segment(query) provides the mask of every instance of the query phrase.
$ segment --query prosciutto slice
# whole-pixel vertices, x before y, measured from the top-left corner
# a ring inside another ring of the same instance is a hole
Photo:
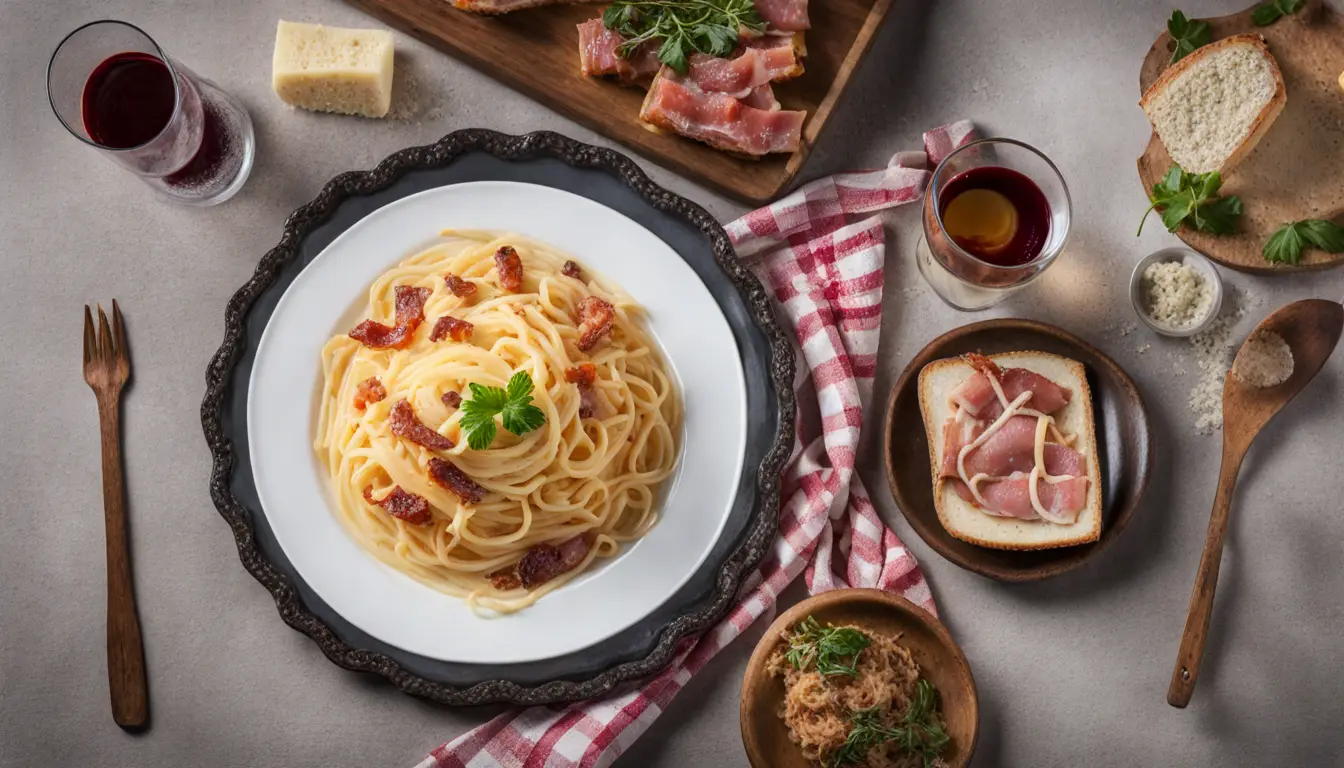
[[[805,112],[786,110],[769,111],[745,105],[741,100],[722,93],[708,93],[695,86],[693,82],[664,67],[653,81],[639,117],[646,123],[705,143],[719,149],[755,156],[779,152],[791,153],[799,148]]]
[[[739,98],[747,97],[753,90],[771,82],[788,79],[801,73],[802,68],[791,36],[769,35],[747,41],[729,59],[697,53],[689,56],[687,76],[701,91],[727,93]],[[626,59],[617,54],[625,39],[619,34],[607,28],[599,17],[578,25],[580,65],[584,76],[610,77],[631,85],[647,86],[663,66],[657,56],[657,45],[652,42],[641,45]]]
[[[657,73],[662,65],[657,56],[657,45],[650,43],[642,44],[629,58],[621,58],[616,51],[625,40],[620,34],[605,27],[601,19],[597,18],[578,25],[580,63],[582,74],[586,76],[615,78],[626,84],[643,86],[648,84]]]
[[[774,29],[782,31],[798,31],[810,28],[810,22],[808,14],[808,0],[756,0],[755,5],[760,16]]]
[[[990,370],[997,371],[997,377],[1007,399],[1010,403],[1024,392],[1032,392],[1031,399],[1026,402],[1025,407],[1048,414],[1058,411],[1070,402],[1072,394],[1070,389],[1058,385],[1047,378],[1029,370],[1021,368],[998,369],[996,365]],[[991,422],[1003,413],[1003,408],[985,371],[980,369],[951,393],[950,399],[959,406],[979,419]]]
[[[969,478],[981,473],[996,477],[1006,476],[1016,472],[1030,472],[1034,465],[1034,453],[1037,418],[1025,416],[1013,416],[983,444],[970,452],[965,461],[966,474]],[[944,428],[944,451],[940,477],[958,477],[957,459],[962,448],[982,435],[990,422],[959,422],[951,418]],[[1081,454],[1067,446],[1047,441],[1044,447],[1045,471],[1052,475],[1085,475],[1085,460]]]
[[[1039,519],[1030,498],[1029,473],[1015,473],[1007,477],[981,482],[977,487],[988,506],[983,508],[986,513],[998,516],[1030,520]],[[1084,476],[1070,478],[1053,485],[1042,480],[1037,483],[1037,493],[1043,507],[1051,512],[1052,522],[1067,524],[1074,523],[1086,503],[1089,479]],[[958,479],[948,481],[953,490],[969,503],[976,503],[968,487]]]
[[[502,14],[533,7],[548,5],[573,4],[596,2],[598,0],[451,0],[452,4],[458,9],[474,13],[490,15]]]

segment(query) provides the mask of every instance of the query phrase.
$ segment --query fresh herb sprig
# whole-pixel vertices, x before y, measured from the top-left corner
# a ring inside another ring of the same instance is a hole
[[[1265,243],[1262,253],[1267,262],[1295,265],[1300,262],[1302,251],[1309,247],[1314,247],[1332,254],[1344,253],[1344,228],[1329,221],[1317,219],[1310,219],[1282,225]]]
[[[1210,42],[1211,36],[1211,27],[1207,22],[1187,19],[1183,12],[1175,9],[1167,23],[1168,30],[1175,42],[1170,63],[1175,63],[1200,47]]]
[[[617,49],[617,55],[627,58],[644,43],[655,40],[660,41],[657,54],[660,61],[680,73],[686,74],[690,55],[697,52],[717,57],[726,57],[737,47],[740,30],[745,29],[758,33],[765,31],[765,23],[756,10],[754,0],[627,0],[613,3],[603,12],[603,23],[606,28],[617,32],[626,39]]]
[[[850,730],[843,745],[831,754],[827,762],[828,768],[863,764],[870,750],[883,743],[893,741],[907,754],[921,758],[925,768],[931,768],[951,739],[943,725],[933,718],[937,704],[936,688],[927,680],[921,679],[916,682],[915,696],[901,723],[894,727],[886,727],[880,719],[880,706],[851,712]]]
[[[458,426],[466,434],[469,446],[474,450],[485,450],[490,446],[497,434],[495,415],[501,415],[504,428],[515,435],[522,435],[540,427],[546,420],[544,412],[532,404],[533,380],[526,371],[518,371],[509,380],[505,389],[470,383],[471,399],[463,401],[460,407],[463,414]]]
[[[1222,197],[1217,195],[1222,183],[1221,174],[1217,171],[1201,174],[1186,173],[1178,164],[1173,164],[1161,181],[1153,187],[1151,204],[1145,212],[1137,234],[1141,234],[1144,223],[1152,210],[1159,208],[1164,225],[1173,233],[1184,223],[1201,232],[1223,235],[1235,232],[1242,209],[1242,202],[1234,195]]]
[[[1252,13],[1252,22],[1261,27],[1270,25],[1285,16],[1291,15],[1301,8],[1306,0],[1269,0],[1257,6]]]
[[[785,658],[791,666],[803,672],[814,666],[817,672],[823,676],[857,676],[857,663],[859,654],[870,645],[871,639],[863,633],[852,628],[822,627],[811,615],[794,626]]]

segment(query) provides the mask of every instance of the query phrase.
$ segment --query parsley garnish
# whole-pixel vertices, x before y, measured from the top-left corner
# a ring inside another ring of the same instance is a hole
[[[852,628],[822,627],[811,615],[794,626],[785,658],[792,667],[805,672],[809,666],[815,666],[816,671],[823,676],[857,676],[857,661],[859,653],[871,644],[870,637]],[[848,657],[848,663],[843,662]]]
[[[683,75],[687,72],[689,55],[696,52],[716,57],[727,57],[736,48],[740,30],[746,29],[756,33],[764,32],[766,26],[756,10],[754,0],[676,0],[644,1],[629,0],[611,3],[602,16],[604,26],[619,33],[626,39],[617,49],[619,57],[628,58],[640,45],[652,40],[661,40],[657,54],[660,61]]]
[[[1255,7],[1252,13],[1252,22],[1258,26],[1268,26],[1282,17],[1293,14],[1303,6],[1305,0],[1270,0]]]
[[[1294,265],[1300,263],[1301,253],[1306,247],[1315,247],[1329,253],[1344,253],[1344,228],[1327,220],[1311,219],[1283,225],[1269,238],[1263,249],[1263,256],[1267,262],[1276,262]]]
[[[1175,232],[1183,222],[1196,230],[1212,234],[1230,234],[1236,231],[1237,222],[1242,212],[1242,203],[1237,196],[1218,197],[1217,193],[1222,183],[1221,174],[1217,171],[1201,174],[1185,173],[1178,164],[1173,164],[1162,180],[1153,187],[1152,202],[1145,213],[1137,234],[1141,234],[1144,221],[1153,209],[1159,209],[1163,221],[1169,232]]]
[[[506,389],[469,383],[472,398],[461,403],[462,416],[458,425],[466,435],[469,446],[474,450],[485,450],[491,445],[497,433],[494,415],[501,414],[504,428],[515,435],[521,435],[536,429],[545,423],[545,413],[532,404],[533,380],[526,371],[518,371],[510,378]]]
[[[1196,20],[1189,20],[1180,10],[1174,10],[1167,24],[1168,31],[1176,43],[1169,63],[1173,64],[1209,42],[1211,38],[1211,27],[1207,22]]]
[[[827,762],[828,768],[836,768],[847,765],[863,764],[869,751],[882,743],[893,741],[907,754],[921,758],[925,767],[930,768],[951,739],[942,724],[932,719],[937,703],[937,691],[929,681],[921,679],[916,682],[915,697],[901,723],[894,728],[883,725],[879,714],[881,706],[851,712],[851,728],[847,735],[845,743],[831,754]]]

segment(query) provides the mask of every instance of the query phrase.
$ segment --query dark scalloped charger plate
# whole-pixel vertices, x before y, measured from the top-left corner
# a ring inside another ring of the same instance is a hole
[[[343,668],[380,675],[405,692],[450,706],[506,703],[532,705],[590,698],[665,668],[681,639],[706,629],[728,612],[741,580],[768,550],[776,530],[780,472],[787,456],[795,409],[792,387],[794,356],[763,287],[738,261],[725,231],[703,208],[654,184],[627,156],[548,132],[514,136],[474,129],[455,132],[431,145],[406,149],[389,156],[372,171],[343,173],[329,182],[318,197],[288,217],[279,244],[263,257],[252,279],[234,295],[227,306],[225,340],[209,365],[201,419],[213,459],[211,494],[217,509],[232,528],[244,567],[273,594],[283,621],[314,640],[330,660]],[[522,664],[480,665],[445,662],[409,653],[372,638],[339,616],[302,581],[278,544],[258,501],[247,450],[246,400],[255,347],[278,300],[301,269],[346,229],[373,211],[403,197],[435,187],[480,180],[507,180],[552,186],[593,199],[633,219],[667,242],[696,271],[727,317],[742,357],[747,389],[748,429],[745,470],[723,534],[702,566],[676,594],[635,625],[591,647],[560,657]]]

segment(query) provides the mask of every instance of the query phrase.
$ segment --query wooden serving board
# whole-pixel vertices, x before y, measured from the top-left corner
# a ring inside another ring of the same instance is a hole
[[[1245,204],[1238,234],[1229,236],[1208,235],[1183,226],[1177,234],[1186,244],[1225,266],[1244,271],[1264,274],[1327,268],[1344,263],[1344,254],[1328,254],[1316,249],[1305,249],[1300,266],[1270,264],[1263,259],[1262,246],[1282,224],[1307,218],[1340,220],[1344,215],[1344,93],[1338,81],[1344,70],[1344,18],[1318,0],[1310,0],[1296,13],[1267,27],[1256,27],[1251,19],[1252,9],[1224,17],[1204,19],[1212,26],[1212,41],[1251,31],[1263,35],[1284,76],[1288,103],[1272,127],[1248,157],[1224,176],[1223,194],[1237,194]],[[1151,191],[1173,162],[1155,132],[1137,164],[1145,190]],[[1164,31],[1150,50],[1140,71],[1140,93],[1144,93],[1169,64],[1173,39]]]
[[[501,16],[484,16],[458,11],[445,0],[348,0],[352,5],[452,55],[564,115],[631,148],[654,161],[738,200],[759,205],[775,200],[797,175],[891,4],[891,0],[814,0],[809,4],[812,27],[806,34],[806,74],[777,88],[776,96],[785,108],[807,110],[800,149],[791,155],[774,155],[758,160],[736,157],[680,137],[649,132],[638,119],[644,91],[581,75],[579,70],[577,24],[599,16],[604,5],[590,4],[535,8]],[[517,132],[526,132],[531,126],[518,126]]]

